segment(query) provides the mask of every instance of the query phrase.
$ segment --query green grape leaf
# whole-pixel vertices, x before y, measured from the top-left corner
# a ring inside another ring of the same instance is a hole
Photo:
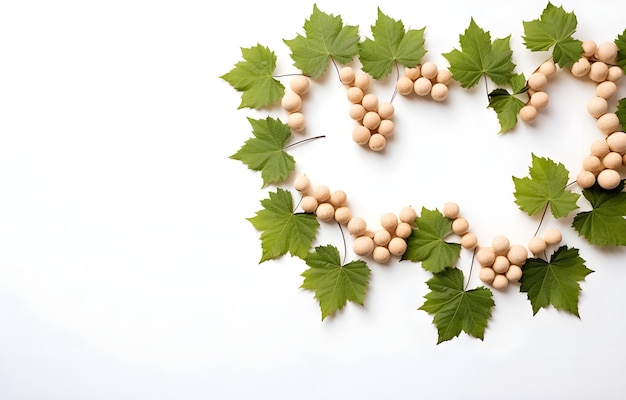
[[[573,12],[568,13],[561,7],[557,7],[549,2],[539,19],[523,22],[524,32],[524,43],[529,50],[534,51],[546,51],[554,47],[552,56],[555,63],[562,67],[569,68],[583,56],[582,41],[572,38],[577,26],[577,18]]]
[[[501,129],[499,133],[503,133],[512,129],[517,124],[517,117],[521,109],[524,107],[525,103],[516,97],[515,95],[521,93],[526,90],[525,82],[525,78],[523,74],[515,74],[511,81],[513,93],[509,93],[506,89],[498,88],[489,93],[489,103],[488,107],[493,109],[497,114]]]
[[[339,252],[335,246],[317,246],[314,251],[308,254],[305,261],[309,268],[302,273],[304,281],[301,287],[315,292],[315,297],[319,302],[323,320],[328,316],[343,308],[348,300],[362,306],[370,278],[370,270],[364,261],[358,260],[341,265]]]
[[[619,186],[612,190],[607,190],[603,189],[597,184],[590,188],[582,190],[584,197],[591,203],[592,209],[591,211],[582,212],[575,216],[572,225],[579,235],[584,237],[592,244],[600,246],[626,246],[626,194],[623,190],[626,181],[622,180]]]
[[[263,209],[259,210],[254,217],[247,218],[257,230],[261,231],[262,257],[259,263],[276,258],[289,253],[305,260],[315,238],[319,224],[315,215],[311,214],[293,212],[293,199],[290,192],[278,187],[276,192],[270,192],[269,197],[261,201]]]
[[[490,34],[479,27],[472,18],[469,25],[464,34],[460,35],[460,41],[461,51],[454,49],[450,52],[443,54],[450,64],[450,70],[454,79],[460,82],[462,87],[469,88],[475,86],[483,75],[487,76],[497,84],[505,84],[510,83],[515,65],[512,61],[512,52],[509,45],[510,36],[492,41]]]
[[[521,280],[520,292],[525,292],[531,303],[534,316],[541,308],[545,308],[551,305],[557,309],[565,311],[579,317],[578,306],[579,293],[581,289],[578,282],[583,280],[588,274],[595,272],[585,267],[585,260],[580,257],[578,249],[562,246],[553,253],[549,262],[536,258],[528,258],[523,267],[523,274]]]
[[[422,262],[422,266],[425,270],[436,273],[454,265],[460,256],[461,246],[457,243],[450,243],[442,240],[452,232],[452,221],[437,210],[430,210],[422,208],[421,215],[416,218],[415,223],[417,227],[412,233],[407,242],[407,249],[401,259],[416,262]]]
[[[542,211],[549,205],[553,216],[556,218],[562,218],[578,208],[576,203],[580,195],[572,192],[566,189],[568,177],[569,173],[563,164],[555,162],[548,158],[541,158],[532,154],[532,165],[529,169],[530,177],[519,178],[513,177],[515,188],[515,201],[521,210],[532,216]]]
[[[614,42],[617,45],[618,49],[617,63],[626,73],[626,28],[617,38]],[[624,123],[621,124],[624,125]]]
[[[360,49],[359,53],[363,71],[369,73],[374,79],[379,80],[389,75],[392,71],[395,62],[407,67],[413,67],[420,63],[421,58],[427,53],[424,47],[424,33],[425,27],[419,30],[411,29],[405,32],[405,28],[402,22],[394,20],[383,13],[379,7],[378,12],[378,17],[375,25],[371,26],[371,29],[374,40],[367,38],[360,44]]]
[[[436,274],[426,282],[431,292],[424,296],[426,300],[419,309],[424,311],[433,316],[433,321],[438,331],[438,344],[458,336],[463,331],[469,335],[483,340],[485,330],[491,317],[491,311],[494,305],[493,294],[488,288],[480,287],[467,291],[463,287],[464,276],[462,272],[455,268],[451,268]]]
[[[331,58],[342,64],[349,63],[358,53],[360,39],[357,26],[344,25],[340,16],[336,16],[322,12],[315,4],[310,18],[304,24],[305,37],[299,34],[293,39],[283,41],[290,49],[294,65],[304,73],[314,79],[320,77],[328,69],[328,65]]]
[[[268,48],[259,44],[250,48],[241,48],[242,54],[244,60],[237,63],[232,70],[219,77],[226,81],[234,88],[238,91],[243,92],[239,109],[244,108],[252,108],[257,109],[274,103],[281,99],[284,94],[285,87],[277,80],[272,75],[276,67],[277,56]]]
[[[295,169],[295,161],[293,157],[284,151],[284,147],[291,136],[291,131],[288,125],[284,124],[279,120],[268,117],[263,120],[248,119],[252,126],[254,137],[247,140],[241,148],[229,158],[241,161],[245,164],[252,170],[261,172],[264,187],[271,183],[275,183],[285,180]]]
[[[617,107],[616,116],[617,114],[618,118],[623,130],[626,131],[626,98],[623,98],[619,100]]]

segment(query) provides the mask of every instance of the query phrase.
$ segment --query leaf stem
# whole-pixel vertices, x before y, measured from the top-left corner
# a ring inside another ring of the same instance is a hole
[[[400,77],[400,74],[399,67],[397,62],[395,62],[396,72],[396,83],[399,79]],[[392,103],[396,96],[397,92],[397,85],[395,85],[393,93],[390,100],[390,103]]]
[[[469,285],[470,280],[473,269],[473,268],[475,257],[477,250],[478,247],[475,247],[472,254],[472,258],[470,266],[470,270],[468,274],[467,281],[465,285],[463,290],[466,291]]]
[[[340,230],[343,242],[344,251],[342,263],[341,264],[342,266],[346,264],[347,252],[347,245],[345,235],[342,227],[340,223],[338,221],[337,224]]]
[[[486,75],[483,75],[484,82],[485,84],[485,88],[488,101],[489,99],[489,91],[487,79]]]
[[[300,198],[298,202],[294,208],[292,212],[295,213],[295,212],[300,205],[304,197],[305,196],[301,194]]]
[[[294,76],[301,76],[310,77],[310,75],[299,73],[290,73],[288,74],[274,75],[271,77],[276,78],[282,78]]]
[[[306,142],[327,137],[324,135],[318,135],[318,136],[307,138],[288,145],[284,147],[284,150],[286,150],[290,148]]]
[[[542,224],[548,209],[549,205],[550,204],[546,204],[546,206],[544,209],[543,213],[536,231],[535,232],[533,236],[533,237],[537,236],[537,235]]]
[[[337,74],[338,78],[340,82],[341,83],[342,83],[341,80],[340,71],[338,66],[334,59],[334,58],[331,57],[330,59],[332,63],[333,64]]]

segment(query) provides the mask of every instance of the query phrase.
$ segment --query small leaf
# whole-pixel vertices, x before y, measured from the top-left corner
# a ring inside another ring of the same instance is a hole
[[[342,64],[350,63],[360,50],[358,44],[360,39],[357,26],[344,26],[341,17],[328,14],[321,12],[315,4],[309,19],[303,25],[306,36],[297,35],[294,39],[284,41],[291,51],[291,56],[294,61],[294,65],[304,73],[314,79],[322,76],[327,69],[331,58]]]
[[[414,262],[422,262],[422,266],[425,270],[436,273],[454,265],[460,256],[461,246],[457,243],[449,243],[442,240],[452,232],[452,221],[446,217],[437,210],[430,210],[422,208],[421,215],[417,217],[415,222],[417,227],[412,233],[407,242],[407,249],[402,258],[404,260],[410,260]]]
[[[590,188],[583,190],[583,196],[591,203],[592,207],[591,211],[582,212],[575,216],[572,225],[579,234],[584,237],[592,244],[600,246],[626,246],[626,194],[623,190],[626,181],[622,180],[619,186],[612,190],[607,190],[603,189],[597,184]]]
[[[394,20],[383,13],[379,8],[376,24],[371,27],[371,29],[374,40],[367,38],[360,44],[360,59],[363,71],[369,73],[374,79],[378,80],[387,76],[391,73],[395,62],[407,67],[413,67],[420,63],[421,58],[425,55],[424,42],[424,28],[417,30],[411,29],[405,32],[405,28],[402,22]]]
[[[521,210],[532,216],[542,211],[549,205],[552,213],[555,218],[562,218],[578,208],[576,202],[580,196],[566,189],[568,177],[569,173],[563,164],[555,162],[548,158],[541,158],[533,155],[532,165],[529,169],[530,173],[530,177],[521,178],[513,177],[515,188],[515,201]]]
[[[279,182],[285,180],[295,169],[295,161],[292,156],[284,151],[284,147],[291,136],[291,131],[288,125],[284,124],[279,120],[268,117],[264,120],[256,120],[249,118],[248,119],[252,126],[254,138],[248,139],[242,147],[234,154],[229,158],[241,161],[245,164],[252,170],[261,172],[264,187],[269,184]]]
[[[618,49],[617,63],[626,73],[626,28],[617,38],[614,42],[617,45]],[[624,125],[624,123],[621,124]]]
[[[517,124],[517,117],[520,111],[524,107],[524,103],[519,99],[504,89],[498,88],[489,93],[489,108],[492,108],[497,114],[501,129],[499,133],[503,133],[512,129]]]
[[[302,273],[304,281],[301,287],[315,292],[315,297],[319,302],[323,320],[328,316],[341,309],[350,301],[363,306],[364,300],[370,277],[370,270],[364,261],[358,260],[342,266],[339,253],[336,247],[328,245],[316,247],[314,251],[308,254],[305,261],[309,268]]]
[[[464,34],[460,35],[461,51],[455,49],[443,55],[450,62],[450,70],[454,79],[460,82],[461,86],[465,88],[470,88],[476,85],[484,74],[492,79],[496,84],[507,84],[511,79],[515,65],[512,61],[512,52],[509,45],[510,36],[492,41],[490,34],[479,27],[472,18],[469,25]]]
[[[623,131],[626,131],[626,98],[623,98],[619,100],[617,107],[616,115],[617,115]]]
[[[531,303],[534,315],[541,309],[551,305],[557,309],[565,311],[579,317],[578,306],[578,299],[581,288],[578,282],[583,280],[589,274],[593,272],[585,266],[585,260],[580,257],[578,249],[562,246],[553,253],[549,262],[535,258],[528,258],[523,267],[523,274],[521,280],[520,292],[526,292]]]
[[[438,344],[458,336],[463,331],[469,335],[483,340],[485,330],[491,317],[491,311],[494,305],[492,292],[487,288],[481,287],[467,291],[463,290],[463,273],[459,270],[454,268],[445,270],[436,274],[426,283],[431,291],[423,297],[427,299],[419,309],[425,311],[434,316],[433,321],[438,330]]]
[[[544,9],[540,18],[532,21],[523,21],[524,31],[524,43],[529,50],[534,51],[546,51],[553,47],[553,59],[559,66],[568,68],[572,66],[574,62],[578,61],[583,55],[582,42],[571,37],[577,28],[577,18],[573,12],[568,13],[561,7],[556,7],[549,2],[545,9]]]
[[[276,192],[270,192],[268,198],[261,201],[263,208],[255,216],[248,219],[256,229],[262,231],[261,238],[263,254],[260,263],[268,260],[277,258],[288,253],[305,260],[315,238],[319,224],[315,215],[303,213],[293,213],[293,199],[290,192],[278,187]]]
[[[232,70],[220,77],[226,81],[238,91],[242,92],[242,100],[239,108],[260,108],[277,102],[284,94],[284,86],[277,80],[273,78],[273,73],[276,67],[276,56],[269,48],[256,44],[258,45],[250,48],[242,48],[242,55],[245,61],[238,62]]]

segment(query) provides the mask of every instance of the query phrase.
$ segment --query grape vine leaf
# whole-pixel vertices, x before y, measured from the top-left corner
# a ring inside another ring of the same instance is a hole
[[[263,120],[248,119],[253,129],[253,133],[254,137],[247,140],[241,148],[229,158],[241,161],[245,164],[252,170],[261,172],[264,187],[271,183],[275,183],[285,180],[295,169],[295,161],[293,157],[284,151],[284,146],[291,136],[291,131],[289,127],[278,119],[268,117]]]
[[[364,261],[358,260],[341,265],[339,252],[336,247],[329,245],[317,247],[307,255],[305,261],[309,268],[302,273],[304,281],[301,287],[315,292],[315,297],[319,302],[323,320],[328,316],[343,308],[348,301],[364,306],[364,299],[370,279],[370,270]]]
[[[483,340],[485,330],[491,317],[491,311],[494,305],[493,295],[490,289],[484,287],[480,287],[467,291],[463,287],[463,273],[459,269],[451,268],[435,274],[427,282],[430,292],[424,296],[426,300],[419,309],[424,311],[433,316],[433,321],[438,331],[438,344],[458,336],[463,331],[469,335]]]
[[[401,259],[416,262],[422,261],[422,267],[426,270],[435,273],[440,272],[448,267],[452,267],[458,259],[460,255],[461,248],[460,244],[446,242],[442,240],[452,232],[452,221],[437,210],[429,210],[423,207],[420,215],[415,219],[416,227],[407,241],[407,249]]]
[[[526,104],[514,95],[524,93],[527,89],[525,84],[526,80],[524,74],[514,74],[511,80],[512,93],[509,93],[506,89],[498,88],[489,93],[489,108],[492,108],[497,114],[501,129],[499,133],[503,133],[512,129],[516,125],[519,112],[524,106]]]
[[[553,216],[556,218],[566,217],[570,212],[576,210],[578,207],[576,203],[580,195],[572,192],[566,189],[568,177],[569,173],[563,164],[555,162],[548,158],[544,158],[538,157],[532,154],[532,165],[529,169],[530,177],[519,178],[513,177],[515,188],[515,201],[521,210],[532,216],[543,210],[549,205]]]
[[[257,230],[262,231],[260,238],[262,245],[262,257],[259,263],[282,256],[289,253],[305,260],[315,238],[319,224],[315,215],[306,213],[293,213],[293,199],[290,192],[281,188],[277,188],[276,192],[270,192],[269,197],[261,201],[263,209],[259,210],[254,217],[247,218]]]
[[[583,280],[588,274],[595,272],[585,267],[585,260],[579,256],[579,249],[562,246],[553,253],[549,262],[536,258],[528,258],[523,267],[523,274],[521,280],[520,292],[525,292],[531,303],[534,316],[541,308],[545,308],[551,305],[557,309],[565,311],[579,317],[578,306],[579,293],[581,289],[578,282]]]
[[[450,52],[443,54],[450,64],[450,71],[454,79],[460,82],[461,86],[465,88],[471,88],[479,82],[481,76],[485,75],[492,79],[496,84],[507,84],[511,79],[515,65],[512,61],[512,52],[509,45],[510,35],[504,38],[496,39],[492,43],[490,33],[480,28],[472,18],[469,25],[464,34],[460,34],[460,41],[461,51],[454,49]]]
[[[614,42],[617,45],[618,49],[617,63],[626,73],[626,28],[617,38]]]
[[[603,189],[597,184],[587,189],[583,189],[583,196],[591,203],[592,209],[591,211],[582,212],[575,216],[572,225],[579,235],[584,237],[592,244],[602,246],[626,246],[626,194],[623,190],[626,182],[622,180],[619,186],[612,190],[607,190]]]
[[[626,98],[623,98],[619,100],[617,107],[616,116],[617,114],[618,118],[623,130],[626,131]]]
[[[566,12],[561,6],[557,7],[549,2],[543,11],[541,17],[535,20],[523,22],[524,32],[524,43],[529,50],[534,51],[546,51],[554,47],[552,56],[555,63],[562,67],[569,68],[583,56],[582,41],[572,38],[577,26],[577,18],[573,12]]]
[[[243,61],[236,63],[233,69],[220,77],[227,82],[238,91],[242,92],[241,103],[238,108],[252,108],[257,109],[277,102],[284,94],[285,87],[277,80],[272,75],[276,67],[277,56],[270,49],[259,44],[249,48],[241,48]]]
[[[378,17],[375,25],[371,26],[371,29],[374,40],[367,38],[360,44],[360,49],[359,53],[363,71],[367,72],[376,80],[382,79],[390,74],[396,62],[407,67],[413,67],[420,63],[421,58],[427,53],[424,47],[424,28],[418,30],[412,29],[405,32],[405,27],[401,21],[397,21],[384,14],[379,7],[378,12]]]
[[[306,36],[298,35],[293,39],[283,41],[290,49],[294,65],[304,73],[314,79],[320,77],[328,69],[328,65],[331,58],[342,64],[349,63],[358,54],[359,48],[358,44],[360,39],[357,26],[344,25],[340,16],[336,16],[322,12],[315,4],[309,19],[303,25]]]

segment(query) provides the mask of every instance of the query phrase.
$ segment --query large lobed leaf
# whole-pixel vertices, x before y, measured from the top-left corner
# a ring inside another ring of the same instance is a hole
[[[581,289],[578,282],[583,280],[589,274],[593,272],[585,266],[585,260],[580,257],[578,249],[562,246],[553,253],[549,262],[536,258],[528,258],[523,267],[523,274],[521,280],[520,292],[526,292],[532,306],[534,315],[541,309],[551,305],[557,309],[565,311],[579,317],[578,306],[579,293]]]
[[[454,265],[460,256],[461,246],[457,243],[444,242],[444,238],[452,233],[452,221],[437,210],[429,210],[423,207],[421,213],[415,220],[416,227],[407,241],[407,249],[402,258],[404,260],[410,260],[414,262],[421,262],[424,269],[431,272],[436,273]]]
[[[277,102],[284,94],[284,86],[277,80],[272,75],[276,67],[276,55],[268,48],[259,44],[250,48],[241,48],[242,54],[244,60],[237,63],[232,70],[220,77],[226,81],[238,91],[242,91],[242,99],[239,108],[260,108]]]
[[[299,34],[293,39],[283,41],[290,49],[294,65],[304,73],[315,79],[323,75],[327,69],[331,58],[342,64],[349,63],[358,53],[360,39],[357,26],[344,25],[341,17],[321,12],[315,4],[309,19],[304,22],[305,37]]]
[[[268,117],[263,120],[248,119],[253,129],[253,133],[254,137],[247,140],[241,148],[229,158],[241,161],[245,164],[252,170],[261,172],[264,187],[269,184],[279,182],[285,180],[295,168],[295,161],[292,156],[284,151],[284,147],[291,136],[291,131],[288,125],[284,124],[279,120]]]
[[[626,246],[626,193],[623,192],[625,181],[622,181],[618,187],[612,190],[607,190],[603,189],[597,184],[590,188],[583,190],[584,197],[591,203],[592,209],[591,211],[582,212],[575,216],[572,225],[579,235],[584,237],[592,244],[602,246]]]
[[[523,22],[524,30],[524,43],[529,50],[534,51],[546,51],[553,47],[553,59],[559,66],[568,68],[581,58],[583,53],[582,42],[571,37],[577,28],[577,18],[573,12],[568,13],[561,7],[557,7],[549,2],[539,19]]]
[[[364,261],[356,260],[342,266],[339,253],[336,247],[328,245],[316,247],[314,251],[308,254],[305,261],[309,268],[302,273],[304,281],[301,287],[315,292],[315,297],[319,302],[323,320],[328,316],[343,308],[348,300],[362,306],[370,278],[370,270]]]
[[[405,28],[402,22],[394,20],[383,13],[379,8],[376,24],[370,27],[374,40],[367,38],[360,44],[360,49],[359,53],[363,71],[367,72],[375,79],[379,80],[389,75],[393,68],[395,62],[407,67],[413,67],[420,63],[421,58],[425,55],[424,42],[424,28],[418,30],[412,29],[405,32]]]
[[[578,208],[576,201],[581,196],[566,189],[569,173],[562,163],[556,163],[550,159],[538,157],[532,154],[532,165],[529,169],[530,177],[519,178],[513,177],[515,188],[515,201],[521,210],[532,216],[540,212],[549,206],[554,217],[559,218],[565,217],[572,211]]]
[[[269,197],[261,201],[263,208],[257,212],[255,216],[248,219],[256,229],[262,231],[261,238],[263,254],[260,263],[268,260],[277,258],[288,253],[305,260],[315,238],[319,224],[315,215],[303,213],[293,213],[293,199],[290,192],[278,187],[276,192],[270,192]]]
[[[425,295],[426,301],[419,309],[433,315],[433,322],[438,330],[438,344],[456,337],[463,331],[469,335],[480,339],[484,339],[484,333],[491,315],[494,304],[492,291],[487,288],[481,287],[467,291],[463,287],[463,273],[454,267],[436,274],[426,283],[431,291]]]
[[[454,49],[450,52],[443,54],[450,64],[450,70],[454,79],[460,82],[461,86],[465,88],[470,88],[476,85],[484,74],[492,79],[496,84],[507,84],[511,80],[515,66],[512,60],[512,52],[509,45],[510,36],[492,41],[489,33],[478,26],[472,17],[469,25],[464,34],[460,35],[461,50]]]

